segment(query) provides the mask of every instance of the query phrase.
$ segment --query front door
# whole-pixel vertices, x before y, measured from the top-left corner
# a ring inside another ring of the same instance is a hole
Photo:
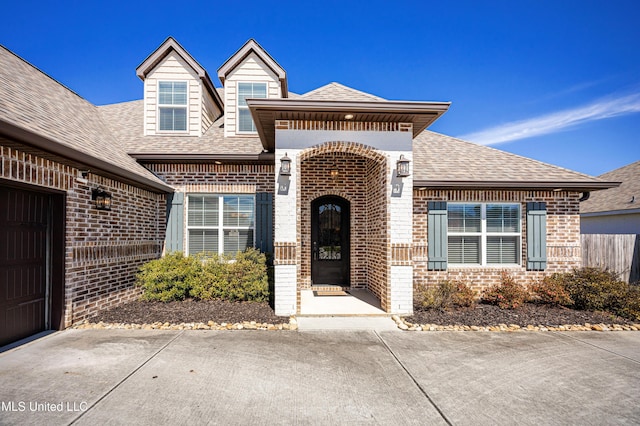
[[[312,282],[315,285],[321,284],[350,286],[350,206],[348,201],[338,196],[323,196],[313,201],[311,205],[312,212],[311,217],[312,256],[311,264]]]

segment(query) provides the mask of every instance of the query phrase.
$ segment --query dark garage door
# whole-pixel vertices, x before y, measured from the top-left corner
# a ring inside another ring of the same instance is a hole
[[[48,266],[50,255],[48,248],[51,235],[51,195],[14,188],[0,186],[0,346],[34,334],[50,327],[49,317]]]

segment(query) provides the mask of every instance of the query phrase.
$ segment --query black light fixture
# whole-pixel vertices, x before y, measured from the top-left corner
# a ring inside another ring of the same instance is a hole
[[[285,156],[280,159],[281,163],[280,174],[282,176],[290,176],[291,174],[291,160],[285,152]]]
[[[410,160],[406,159],[402,153],[397,161],[397,165],[396,169],[397,177],[407,177],[410,175],[410,171],[409,166]]]
[[[112,198],[111,194],[105,191],[101,188],[96,188],[92,190],[92,199],[97,210],[111,210]]]

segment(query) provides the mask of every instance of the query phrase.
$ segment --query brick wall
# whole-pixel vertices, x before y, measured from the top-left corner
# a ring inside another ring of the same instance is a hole
[[[386,158],[376,150],[354,143],[331,142],[304,151],[301,156],[299,177],[298,205],[300,209],[300,230],[298,234],[300,243],[300,274],[298,282],[302,289],[311,286],[311,202],[318,197],[326,195],[337,195],[350,201],[351,225],[350,232],[351,288],[368,288],[381,299],[384,308],[388,299],[387,289],[388,277],[388,242]],[[333,167],[339,169],[339,176],[331,178],[330,171]]]
[[[246,193],[269,192],[274,193],[274,164],[245,164],[185,163],[149,163],[144,166],[172,186],[179,192],[194,193]]]
[[[274,164],[244,164],[186,163],[149,163],[143,165],[174,188],[177,192],[190,193],[231,194],[253,194],[265,192],[274,193]],[[187,248],[187,233],[185,227],[183,246]]]
[[[0,177],[12,181],[30,185],[36,191],[43,188],[61,191],[65,194],[66,207],[65,218],[65,326],[94,315],[101,310],[134,299],[141,291],[134,286],[136,272],[143,263],[160,256],[164,233],[165,196],[91,173],[86,183],[78,180],[79,172],[78,166],[69,164],[64,159],[46,154],[36,154],[14,142],[0,139]],[[91,191],[98,186],[112,194],[112,211],[99,211],[94,207],[91,198]]]
[[[574,192],[495,190],[414,190],[413,219],[414,226],[413,235],[414,288],[425,285],[434,285],[446,278],[465,279],[476,291],[481,291],[491,285],[499,282],[501,271],[506,270],[523,284],[527,284],[547,274],[568,271],[581,265],[579,202],[580,193]],[[519,203],[521,207],[522,267],[461,267],[455,268],[449,267],[447,271],[427,271],[428,252],[427,247],[427,205],[428,201],[467,202],[475,202],[479,203],[498,202]],[[547,271],[526,271],[527,250],[526,209],[526,202],[547,202]]]

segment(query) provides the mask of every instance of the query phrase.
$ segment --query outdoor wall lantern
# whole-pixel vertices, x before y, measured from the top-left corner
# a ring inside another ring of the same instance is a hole
[[[406,159],[404,155],[400,155],[400,157],[397,161],[397,165],[396,169],[397,177],[407,177],[410,175],[410,171],[409,166],[410,160]]]
[[[287,155],[285,152],[285,156],[280,159],[281,163],[280,174],[282,176],[290,176],[291,174],[291,160]]]
[[[338,178],[339,174],[339,170],[337,165],[334,161],[332,168],[330,170],[330,175],[332,179],[334,179]]]
[[[92,199],[97,210],[111,210],[112,198],[111,194],[107,192],[100,188],[96,188],[92,190]]]

